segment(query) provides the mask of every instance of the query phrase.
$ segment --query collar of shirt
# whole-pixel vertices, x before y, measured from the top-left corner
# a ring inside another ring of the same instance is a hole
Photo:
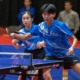
[[[46,23],[46,21],[44,25],[48,28],[50,28],[55,24],[55,20],[54,19],[49,27]]]
[[[33,24],[32,24],[30,29],[27,29],[25,26],[24,31],[27,32],[31,32],[29,31],[33,28]]]
[[[31,7],[27,10],[25,6],[25,10],[29,11],[33,8],[30,6]]]
[[[69,10],[68,12],[65,10],[66,15],[67,13],[71,13],[72,10]]]

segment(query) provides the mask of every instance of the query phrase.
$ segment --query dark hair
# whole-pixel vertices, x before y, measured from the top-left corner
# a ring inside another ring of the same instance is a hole
[[[32,0],[28,0],[31,2],[32,2]],[[24,0],[24,1],[25,1],[26,0]]]
[[[31,12],[30,11],[26,11],[22,13],[22,17],[24,14],[28,14],[32,19],[33,17],[33,16]]]
[[[34,16],[30,13],[32,12],[26,11],[22,13],[22,17],[24,14],[28,14],[32,19],[33,17]],[[20,28],[24,28],[25,27],[22,22],[21,25],[22,27]]]
[[[66,3],[70,3],[68,4],[72,5],[71,1],[67,0],[67,1],[64,2]]]
[[[56,11],[56,7],[52,4],[44,4],[41,8],[41,13],[45,12],[45,11],[49,13],[55,13]]]

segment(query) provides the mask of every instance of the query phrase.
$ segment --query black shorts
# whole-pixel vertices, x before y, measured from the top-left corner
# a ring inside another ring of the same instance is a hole
[[[73,57],[69,57],[61,58],[50,56],[45,56],[44,59],[49,60],[63,60],[64,62],[63,67],[64,65],[64,69],[70,69],[71,67],[71,65],[73,65],[77,63],[79,63],[79,59],[75,56]]]
[[[44,50],[44,48],[40,48],[42,49],[29,50],[26,50],[25,48],[24,53],[29,53],[33,54],[33,59],[44,59],[44,58],[46,54]]]

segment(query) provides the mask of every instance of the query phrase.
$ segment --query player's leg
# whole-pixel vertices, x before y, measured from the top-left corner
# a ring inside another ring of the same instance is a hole
[[[18,80],[22,80],[22,77],[21,74],[18,78]],[[26,75],[28,72],[29,71],[26,71]],[[19,72],[20,74],[22,73],[20,72]]]
[[[43,75],[45,80],[52,80],[52,78],[50,72],[51,69],[49,67],[48,69],[44,69],[43,71]],[[45,56],[45,58],[43,59],[48,60],[53,60],[54,58],[49,56]]]
[[[80,63],[75,63],[77,64],[71,65],[71,67],[74,71],[78,73],[79,77],[80,75]]]
[[[19,74],[18,80],[22,80],[22,76],[20,75]],[[18,73],[21,74],[21,72]]]
[[[42,49],[38,49],[33,53],[36,54],[32,56],[34,56],[34,59],[44,59],[44,58],[46,54],[44,50],[44,48],[40,48]],[[33,80],[38,80],[38,77],[37,76],[33,76],[32,79]],[[34,74],[38,74],[38,70],[36,70]]]
[[[50,69],[43,69],[43,74],[44,80],[52,80],[50,73]],[[33,80],[38,80],[38,77],[37,76],[33,76],[32,79]],[[38,74],[38,70],[36,70],[34,74]]]
[[[71,67],[74,71],[75,69],[75,72],[79,73],[77,74],[80,75],[80,62],[76,56],[72,58],[72,63]]]
[[[44,69],[43,71],[43,75],[45,80],[52,80],[52,78],[50,74],[50,70],[52,69]]]
[[[38,76],[34,76],[33,75],[32,80],[38,80]],[[38,70],[37,69],[34,73],[34,74],[38,74]]]
[[[71,68],[76,72],[77,72],[79,76],[80,74],[80,63],[77,57],[75,56],[73,57],[69,57],[65,58],[65,63],[64,68],[68,68],[67,69]]]
[[[45,80],[52,80],[50,73],[50,69],[43,69],[43,76]],[[34,76],[33,75],[32,80],[38,80],[38,77],[36,76]],[[44,57],[45,60],[51,60],[51,57],[46,57],[48,56]],[[38,71],[36,71],[35,74],[38,74]]]
[[[22,80],[22,76],[20,76],[19,75],[18,80]]]

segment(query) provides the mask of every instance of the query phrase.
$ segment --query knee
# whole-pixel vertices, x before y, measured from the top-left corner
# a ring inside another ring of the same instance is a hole
[[[33,80],[38,80],[38,77],[37,76],[33,76],[32,79]]]
[[[80,66],[79,68],[79,77],[80,75]]]
[[[72,65],[71,68],[77,72],[79,76],[80,74],[80,64],[75,64],[77,65]]]
[[[18,80],[22,80],[22,76],[20,76],[19,75]]]
[[[45,80],[52,80],[50,73],[44,73],[43,75]]]
[[[80,77],[80,67],[77,69],[79,70],[78,74]]]

